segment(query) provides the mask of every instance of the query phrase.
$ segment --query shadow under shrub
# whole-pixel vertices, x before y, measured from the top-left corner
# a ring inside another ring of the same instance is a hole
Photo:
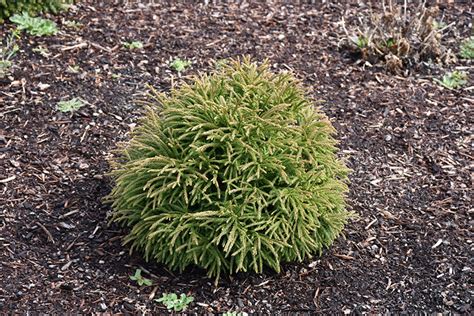
[[[132,228],[124,242],[145,255],[145,260],[155,260],[180,271],[192,264],[206,269],[209,276],[218,278],[221,274],[242,271],[261,272],[265,265],[279,272],[281,261],[299,261],[321,252],[322,248],[331,244],[341,231],[351,214],[345,210],[345,196],[348,169],[336,157],[336,142],[332,136],[334,129],[325,115],[314,108],[298,81],[288,73],[272,74],[265,63],[259,66],[245,59],[223,65],[211,75],[201,75],[192,82],[172,91],[170,96],[155,94],[156,102],[133,134],[131,142],[127,143],[113,163],[112,176],[116,184],[107,199],[115,211],[112,219]]]

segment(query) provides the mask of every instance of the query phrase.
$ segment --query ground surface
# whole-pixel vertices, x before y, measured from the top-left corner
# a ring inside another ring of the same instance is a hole
[[[84,26],[77,29],[67,27],[55,16],[62,33],[52,37],[23,36],[12,77],[0,80],[0,311],[75,312],[165,312],[166,308],[150,299],[165,292],[188,293],[196,298],[189,310],[202,313],[235,310],[250,312],[372,312],[453,311],[463,313],[472,311],[472,205],[471,195],[473,103],[472,86],[455,92],[441,88],[431,80],[445,70],[428,66],[407,76],[394,76],[377,67],[362,67],[337,50],[340,29],[337,25],[344,11],[339,6],[245,5],[160,5],[144,7],[105,5],[82,5],[64,15],[66,19],[81,22]],[[148,83],[165,92],[179,78],[167,65],[173,57],[187,58],[195,63],[186,75],[211,68],[211,60],[249,53],[257,59],[269,58],[275,69],[293,69],[307,85],[314,97],[325,100],[323,108],[338,130],[342,153],[353,170],[349,205],[361,216],[346,227],[345,235],[320,257],[300,264],[286,264],[280,274],[269,272],[263,275],[243,274],[222,280],[216,288],[201,270],[191,269],[182,274],[174,274],[158,265],[144,263],[137,254],[130,256],[119,240],[126,232],[115,226],[107,226],[107,207],[100,200],[111,188],[104,174],[108,171],[107,156],[117,141],[125,140],[142,110],[134,101],[143,97]],[[445,11],[447,21],[454,21],[456,31],[449,44],[456,50],[460,38],[466,38],[472,25],[472,11],[467,7],[448,7]],[[55,108],[57,101],[81,97],[89,103],[75,114],[61,114]],[[140,288],[128,278],[139,266],[155,285]],[[133,51],[123,48],[121,42],[141,40],[145,48]],[[462,61],[448,68],[463,67],[473,76],[472,63]],[[40,46],[49,50],[47,58],[32,50]],[[12,25],[0,26],[2,38]]]

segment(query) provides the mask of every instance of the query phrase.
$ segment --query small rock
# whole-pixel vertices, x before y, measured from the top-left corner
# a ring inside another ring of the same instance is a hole
[[[39,82],[38,87],[41,91],[48,89],[50,86],[51,85],[47,84],[40,83]]]
[[[101,309],[104,311],[108,310],[107,309],[107,305],[106,304],[102,302],[102,303],[99,304]]]
[[[89,168],[89,164],[85,163],[80,163],[79,165],[79,169],[82,170],[87,169]]]
[[[75,227],[75,226],[68,224],[64,222],[60,222],[58,225],[66,229],[71,229]]]
[[[10,161],[11,165],[17,168],[21,165],[20,164],[18,161],[11,159]]]

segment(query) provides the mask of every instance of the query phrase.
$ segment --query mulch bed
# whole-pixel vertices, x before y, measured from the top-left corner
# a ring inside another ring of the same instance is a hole
[[[351,57],[337,49],[341,29],[338,24],[345,10],[340,5],[232,4],[117,5],[108,0],[94,5],[82,4],[60,16],[52,17],[62,29],[59,35],[41,38],[23,35],[12,76],[0,81],[0,311],[63,312],[166,313],[165,306],[152,301],[163,293],[187,293],[195,298],[188,311],[200,313],[234,311],[277,313],[317,312],[321,313],[444,312],[470,313],[472,301],[472,142],[473,110],[472,79],[465,89],[454,91],[439,87],[431,79],[459,66],[473,76],[472,62],[463,61],[445,68],[427,65],[407,76],[393,76],[380,67],[356,65]],[[212,59],[248,54],[258,60],[269,59],[275,70],[294,70],[310,89],[314,98],[326,101],[321,105],[338,130],[341,152],[352,169],[349,205],[360,216],[349,223],[344,236],[320,256],[301,263],[285,264],[280,274],[269,271],[261,275],[243,273],[221,280],[217,286],[200,270],[191,268],[181,274],[168,271],[161,265],[145,262],[120,244],[126,231],[115,225],[108,225],[107,215],[111,208],[100,201],[110,190],[111,184],[105,175],[109,169],[107,158],[117,142],[125,140],[143,111],[136,101],[145,98],[147,83],[164,92],[182,79],[167,64],[174,57],[193,60],[193,67],[185,75],[212,69]],[[466,5],[444,7],[445,18],[457,29],[446,43],[457,52],[460,39],[468,37],[472,24],[472,10]],[[55,109],[57,101],[80,97],[89,103],[74,114],[62,114]],[[140,287],[129,279],[137,267],[155,283],[148,287]],[[123,47],[122,41],[143,41],[144,49],[130,50]],[[84,25],[77,29],[65,26],[61,18],[80,22]],[[39,46],[49,49],[49,58],[32,50]],[[2,25],[0,32],[2,38],[12,25]],[[348,7],[353,13],[358,7]]]

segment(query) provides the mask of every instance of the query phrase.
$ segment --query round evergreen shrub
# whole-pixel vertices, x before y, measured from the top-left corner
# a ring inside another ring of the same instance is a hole
[[[106,200],[112,203],[114,220],[132,228],[124,242],[131,245],[131,251],[136,250],[143,253],[146,260],[155,260],[179,271],[192,264],[207,269],[209,276],[219,278],[220,274],[242,271],[253,271],[260,273],[265,265],[279,272],[281,262],[299,261],[321,252],[322,248],[331,244],[341,231],[351,214],[345,210],[345,195],[348,170],[336,156],[336,142],[333,137],[334,129],[325,115],[314,107],[299,82],[289,73],[273,74],[266,64],[258,65],[245,59],[227,63],[210,75],[201,75],[192,82],[172,91],[170,96],[155,94],[155,103],[113,163],[114,169],[111,173],[116,185]]]

